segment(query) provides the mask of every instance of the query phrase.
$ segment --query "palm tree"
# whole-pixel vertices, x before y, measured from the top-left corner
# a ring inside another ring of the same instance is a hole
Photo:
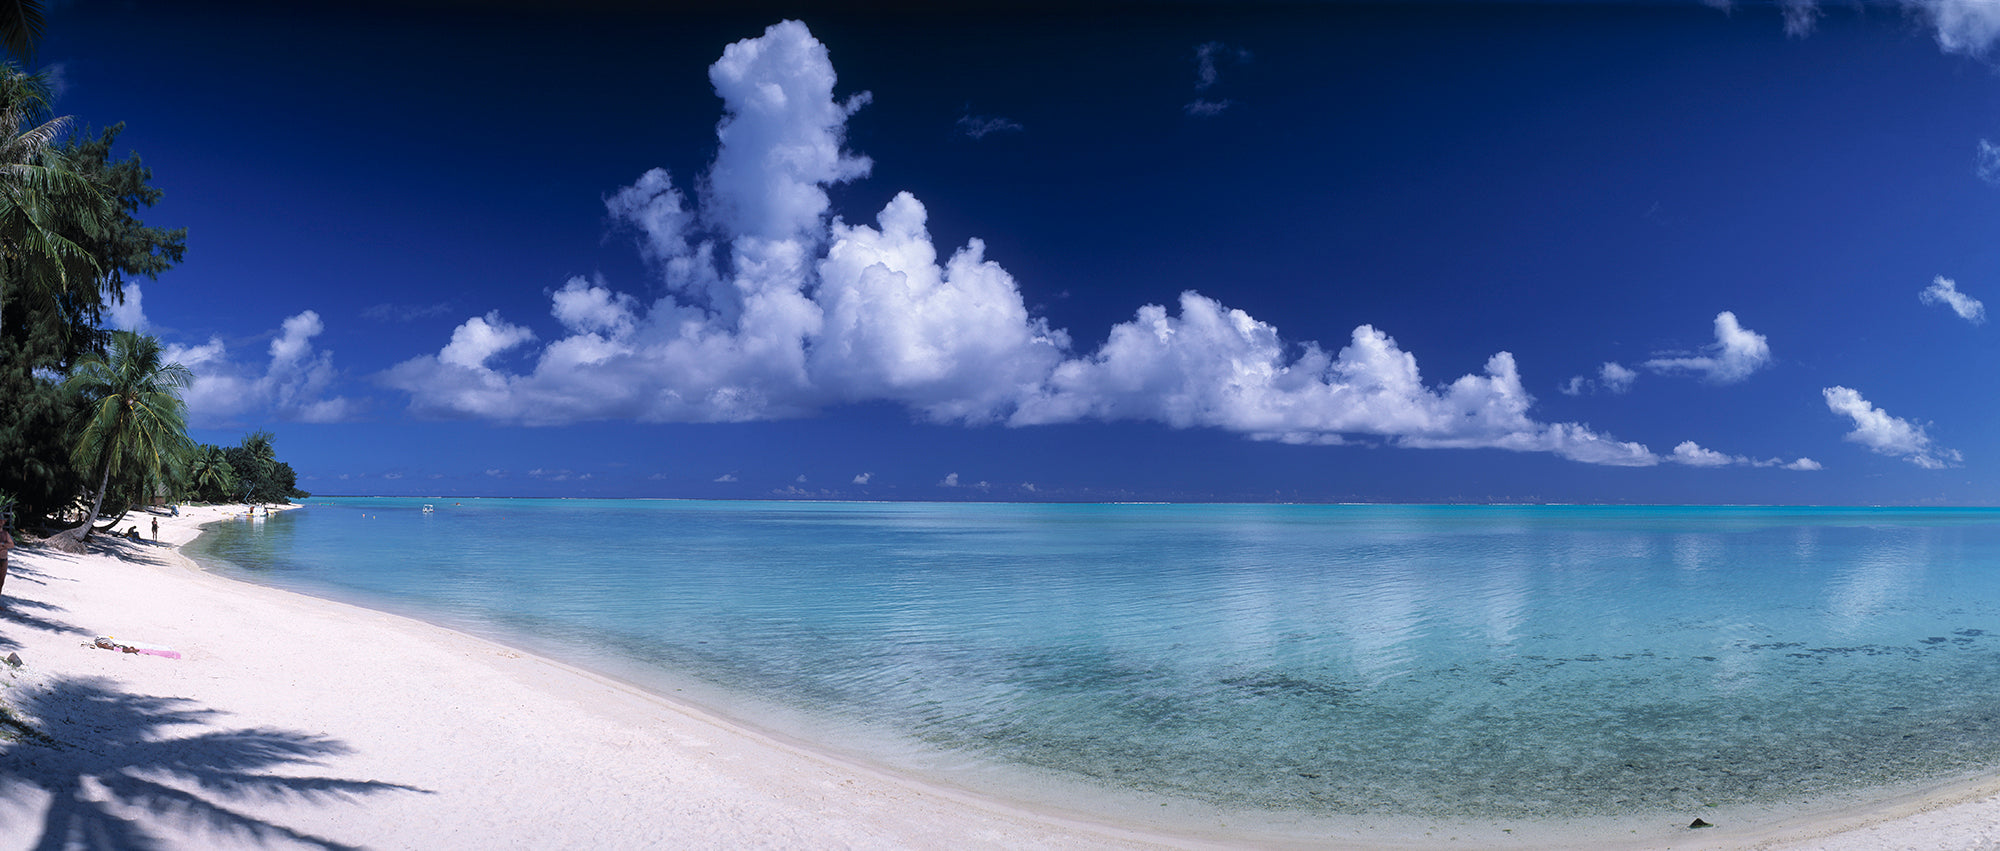
[[[12,289],[17,297],[30,294],[60,302],[81,297],[86,286],[95,297],[99,267],[89,251],[64,233],[93,239],[100,235],[109,202],[91,180],[71,170],[56,143],[70,127],[70,116],[43,119],[49,113],[50,93],[46,75],[26,73],[12,62],[0,63],[0,309],[4,309],[5,290]]]
[[[83,524],[54,538],[63,548],[80,549],[97,519],[115,477],[135,481],[148,488],[169,480],[179,459],[185,458],[193,448],[186,434],[185,405],[178,392],[192,381],[192,372],[179,363],[163,363],[163,353],[158,339],[126,331],[113,332],[111,358],[107,361],[93,355],[80,362],[63,386],[90,401],[89,413],[71,456],[78,470],[93,470],[97,485]]]
[[[36,42],[42,37],[44,28],[42,3],[37,0],[0,0],[0,46],[25,60],[32,57]]]
[[[223,448],[213,445],[201,445],[190,457],[187,469],[187,486],[194,495],[219,494],[225,499],[235,490],[237,478]]]
[[[236,476],[236,490],[244,503],[282,500],[271,499],[274,492],[273,480],[277,465],[273,443],[274,435],[267,431],[259,431],[246,436],[239,446],[226,451],[231,466]]]

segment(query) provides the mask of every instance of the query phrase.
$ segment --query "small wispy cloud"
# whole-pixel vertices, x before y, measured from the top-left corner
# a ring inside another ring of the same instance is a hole
[[[51,95],[55,100],[61,100],[71,89],[68,77],[68,63],[56,62],[43,67],[40,72],[46,77]]]
[[[1560,391],[1566,395],[1576,396],[1595,392],[1600,388],[1610,393],[1623,394],[1629,392],[1637,377],[1637,372],[1614,362],[1606,362],[1601,365],[1597,378],[1574,376],[1559,386]]]
[[[946,475],[937,485],[941,487],[960,487],[959,473],[953,472]]]
[[[711,481],[721,483],[730,483],[739,481],[738,476],[733,472],[720,475]]]
[[[1675,447],[1667,460],[1688,466],[1711,468],[1730,466],[1748,466],[1762,468],[1773,467],[1798,471],[1813,471],[1823,469],[1819,463],[1809,458],[1802,457],[1789,462],[1777,457],[1760,460],[1741,455],[1732,455],[1702,447],[1694,441],[1685,441]]]
[[[853,476],[852,483],[856,485],[865,485],[869,484],[873,474],[869,472],[864,472]]]
[[[1973,173],[1981,180],[1991,185],[2000,186],[2000,146],[1983,138],[1978,141]]]
[[[995,133],[1012,132],[1023,132],[1024,128],[1020,123],[1001,117],[972,115],[968,113],[959,117],[956,123],[959,132],[975,140],[982,139]]]
[[[1233,48],[1220,41],[1213,41],[1198,45],[1195,49],[1197,68],[1196,92],[1206,91],[1216,85],[1220,80],[1218,59],[1232,59],[1239,63],[1247,63],[1253,58],[1250,51],[1239,48]]]
[[[1985,322],[1985,309],[1981,301],[1958,290],[1954,281],[1938,275],[1931,285],[1920,293],[1920,301],[1928,305],[1945,304],[1960,318],[1976,325]]]
[[[1818,7],[1817,0],[1779,0],[1778,4],[1783,18],[1785,31],[1788,36],[1794,38],[1803,38],[1810,35],[1816,27],[1818,19],[1822,14]]]
[[[438,318],[452,315],[458,310],[451,303],[441,302],[436,304],[418,305],[391,303],[378,303],[361,311],[361,317],[375,322],[408,322],[428,318]]]
[[[1946,53],[1982,57],[2000,40],[2000,3],[1993,0],[1900,0],[1900,5],[1931,28],[1939,49]],[[1777,0],[1787,36],[1795,38],[1806,38],[1814,31],[1823,12],[1818,0]]]
[[[1199,98],[1184,105],[1183,109],[1186,115],[1198,117],[1211,117],[1225,112],[1234,102],[1226,99],[1218,100],[1205,100]]]
[[[1196,73],[1195,91],[1199,94],[1208,92],[1221,81],[1220,62],[1228,59],[1239,64],[1248,63],[1252,58],[1251,51],[1235,48],[1218,41],[1211,41],[1195,47]],[[1219,115],[1235,104],[1233,100],[1220,98],[1198,97],[1183,106],[1185,114],[1197,117],[1210,117]]]

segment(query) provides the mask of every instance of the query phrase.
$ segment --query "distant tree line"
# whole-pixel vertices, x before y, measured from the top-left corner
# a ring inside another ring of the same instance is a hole
[[[237,502],[248,503],[286,503],[311,496],[296,487],[296,474],[289,464],[276,459],[272,443],[273,434],[267,432],[258,432],[247,435],[238,446],[227,448],[201,443],[194,448],[187,467],[184,494],[188,501],[215,503]]]
[[[70,116],[54,116],[48,77],[0,61],[0,507],[10,506],[18,525],[63,530],[55,539],[77,547],[100,522],[107,527],[133,507],[183,500],[284,502],[305,497],[290,466],[276,459],[270,432],[256,432],[231,449],[193,443],[188,436],[182,393],[194,376],[181,364],[167,362],[157,338],[103,327],[106,310],[124,302],[128,281],[154,278],[183,259],[186,230],[148,227],[138,215],[163,197],[136,153],[119,159],[112,152],[123,125],[77,131]],[[0,45],[23,57],[41,30],[38,3],[0,3]]]

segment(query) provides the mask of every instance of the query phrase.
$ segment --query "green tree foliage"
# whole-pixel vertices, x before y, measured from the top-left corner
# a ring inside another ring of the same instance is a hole
[[[14,307],[0,314],[0,398],[7,402],[0,405],[0,489],[19,497],[22,518],[44,518],[72,502],[84,488],[69,459],[71,423],[81,415],[80,401],[61,391],[55,379],[78,358],[101,346],[93,324],[100,308],[93,296],[87,309],[80,309],[80,289],[69,284],[90,277],[82,250],[39,257],[34,248],[68,241],[57,232],[52,239],[35,239],[39,231],[60,228],[67,212],[53,201],[75,195],[77,180],[54,177],[61,154],[49,147],[62,120],[37,123],[49,105],[46,80],[22,73],[11,64],[0,63],[0,303]],[[98,203],[80,205],[87,211],[103,212],[101,197]],[[53,200],[41,192],[53,183],[59,191]],[[54,276],[54,282],[30,280],[35,275]]]
[[[107,201],[96,236],[79,231],[67,235],[87,251],[99,272],[96,290],[100,298],[94,301],[99,312],[106,303],[121,304],[125,297],[125,286],[132,275],[153,279],[184,259],[186,228],[166,229],[145,226],[137,214],[160,200],[165,193],[151,184],[152,172],[135,152],[123,159],[113,159],[113,147],[125,124],[121,122],[94,134],[88,129],[59,148],[71,171],[89,181]],[[93,313],[90,320],[95,323],[100,315]]]
[[[38,373],[33,362],[14,356],[19,349],[0,339],[0,449],[0,489],[18,499],[16,510],[19,521],[31,526],[73,504],[86,487],[69,458],[73,423],[83,418],[81,399],[63,391],[58,383]]]
[[[49,118],[50,94],[46,75],[28,74],[11,62],[0,64],[0,326],[10,308],[39,307],[63,316],[82,311],[94,326],[102,302],[99,290],[99,269],[88,243],[102,238],[113,204],[89,178],[73,170],[57,142],[70,126],[70,116]]]
[[[193,375],[181,364],[165,362],[158,339],[125,331],[114,332],[109,359],[92,356],[79,363],[63,387],[88,401],[89,410],[71,456],[76,468],[91,471],[92,502],[82,524],[59,537],[79,546],[89,535],[108,497],[116,491],[129,500],[169,491],[180,477],[179,467],[193,452],[186,433],[185,408],[178,392],[190,382]]]
[[[70,508],[94,483],[70,462],[75,426],[85,414],[84,401],[61,388],[61,377],[86,356],[105,353],[106,335],[97,328],[107,305],[122,302],[127,282],[135,277],[154,278],[184,256],[185,229],[165,230],[144,226],[137,213],[161,199],[162,191],[150,185],[152,174],[135,154],[115,159],[113,149],[121,124],[53,146],[51,132],[64,126],[67,118],[35,123],[48,109],[47,81],[0,62],[0,189],[0,347],[0,489],[18,496],[20,517],[34,522]],[[67,244],[77,250],[36,253],[32,247]],[[46,229],[51,237],[37,241],[38,228]],[[5,0],[0,0],[0,22],[6,17]],[[75,179],[51,177],[60,171]],[[79,196],[79,183],[91,192]]]
[[[274,475],[276,463],[273,436],[270,432],[260,431],[246,436],[238,446],[226,450],[226,457],[237,476],[237,501],[249,503],[256,501],[252,495],[259,491],[268,489],[267,483]]]
[[[311,495],[296,488],[296,474],[289,464],[277,460],[273,443],[274,437],[270,432],[260,431],[246,436],[239,446],[224,450],[227,461],[237,477],[235,490],[237,501],[249,503],[288,503],[293,499],[303,499]]]
[[[217,503],[230,501],[238,491],[237,476],[223,449],[216,445],[202,444],[196,447],[188,462],[187,469],[185,497],[198,502]]]

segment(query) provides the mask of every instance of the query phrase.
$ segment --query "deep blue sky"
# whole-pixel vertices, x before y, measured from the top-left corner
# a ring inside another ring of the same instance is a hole
[[[921,204],[940,264],[976,237],[1013,287],[938,295],[925,317],[1014,302],[1026,316],[955,327],[870,300],[852,338],[791,337],[807,363],[804,384],[775,379],[774,355],[660,355],[671,308],[714,307],[672,283],[605,201],[660,167],[697,217],[682,242],[712,240],[725,284],[742,270],[751,201],[701,200],[725,107],[708,70],[733,42],[807,44],[779,10],[738,15],[594,11],[592,6],[285,11],[81,2],[52,11],[40,60],[59,69],[62,112],[96,125],[119,121],[167,194],[146,221],[189,228],[187,262],[143,289],[143,322],[204,376],[192,399],[198,439],[225,444],[264,427],[315,493],[753,497],[791,490],[841,498],[1943,503],[2000,504],[1996,329],[1919,296],[1941,276],[1975,299],[2000,291],[2000,161],[1981,178],[1983,146],[2000,139],[2000,73],[1928,3],[1823,9],[1807,31],[1770,4],[1482,4],[1115,7],[1087,13],[805,13],[801,20],[838,76],[831,97],[872,96],[841,125],[843,153],[871,160],[865,177],[824,183],[829,217],[868,227],[901,191]],[[1327,369],[1306,344],[1336,358],[1365,324],[1413,358],[1423,384],[1356,401],[1381,366]],[[1024,337],[1038,319],[1067,333],[1067,346],[967,348],[951,361],[868,348],[905,328],[937,345]],[[1183,291],[1276,330],[1276,348],[1233,349],[1183,316]],[[842,236],[809,215],[789,236],[811,259],[794,288],[817,317],[836,287],[816,264]],[[564,326],[551,301],[573,276],[632,299],[616,318]],[[445,349],[473,318],[533,334],[471,366]],[[623,348],[612,361],[535,374],[556,341],[588,332]],[[1100,350],[1143,305],[1163,305],[1162,324],[1125,329],[1168,348]],[[1511,352],[1519,387],[1448,389]],[[750,75],[811,79],[814,60],[772,50]],[[1724,347],[1716,323],[1726,310],[1747,335]],[[1718,467],[1675,462],[1686,441],[1699,446]],[[657,402],[667,392],[723,394],[673,408]],[[1630,371],[1629,387],[1604,378],[1607,361]],[[700,327],[738,334],[727,316]]]

